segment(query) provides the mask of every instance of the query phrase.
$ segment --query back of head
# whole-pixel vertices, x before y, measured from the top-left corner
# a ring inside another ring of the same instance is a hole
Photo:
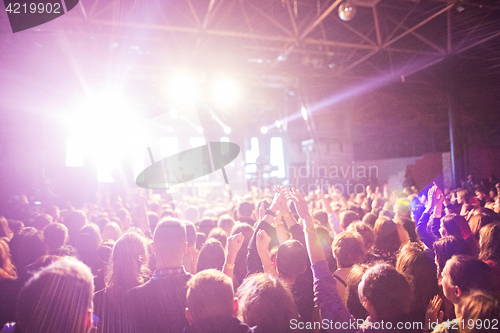
[[[327,213],[322,211],[319,211],[313,214],[313,219],[314,219],[320,222],[320,224],[324,227],[329,228],[328,214]]]
[[[45,242],[49,250],[49,251],[53,251],[64,245],[68,236],[68,232],[67,227],[60,223],[53,223],[48,226],[43,230],[43,234]]]
[[[500,306],[499,301],[492,296],[479,291],[473,291],[467,298],[462,309],[462,318],[465,326],[459,331],[462,333],[489,333],[498,332],[498,325],[495,325],[500,317]]]
[[[373,228],[378,217],[376,214],[370,212],[366,214],[365,214],[362,220],[362,222],[371,227],[372,228]]]
[[[216,224],[214,220],[207,218],[209,219],[204,219],[201,221],[200,222],[198,227],[198,231],[204,233],[208,238],[208,235],[212,229],[214,229]]]
[[[352,223],[351,223],[347,229],[345,230],[348,232],[356,233],[360,235],[363,241],[365,250],[367,251],[370,250],[374,243],[375,237],[375,235],[373,229],[368,225],[360,221]]]
[[[450,214],[441,218],[441,222],[443,226],[446,231],[447,235],[465,239],[469,237],[471,233],[470,228],[467,222],[463,216],[456,214]]]
[[[174,218],[166,218],[157,225],[153,237],[154,244],[157,260],[162,258],[166,259],[171,256],[182,257],[187,240],[186,229],[182,222]]]
[[[464,255],[455,255],[445,265],[450,268],[448,271],[453,285],[458,287],[464,296],[469,294],[473,290],[479,290],[491,294],[495,292],[495,286],[494,279],[490,267],[482,261],[473,257]]]
[[[196,240],[196,228],[194,223],[188,220],[181,221],[184,223],[186,230],[187,247],[195,246]]]
[[[403,218],[398,218],[397,223],[398,223],[403,226],[403,227],[406,231],[408,234],[411,243],[412,242],[418,242],[420,239],[416,229],[416,225],[414,221],[410,218],[406,217],[401,217]]]
[[[446,262],[450,259],[455,255],[473,255],[469,247],[465,241],[461,238],[457,238],[452,236],[446,236],[436,241],[433,245],[436,261],[438,265],[438,277],[445,266]]]
[[[199,272],[190,279],[187,284],[188,288],[186,300],[188,310],[193,322],[194,326],[203,325],[208,321],[223,317],[233,317],[233,302],[234,298],[233,287],[231,279],[223,273],[215,269],[208,269]]]
[[[369,266],[362,264],[357,264],[352,267],[349,273],[348,277],[346,281],[347,286],[346,291],[346,300],[347,298],[346,306],[351,314],[357,319],[364,319],[368,316],[368,312],[366,310],[362,305],[359,298],[358,289],[359,284],[361,281],[364,274],[369,268]]]
[[[485,261],[492,260],[500,263],[500,223],[491,223],[481,228],[480,233],[480,242],[479,240],[480,250],[479,259]]]
[[[198,222],[199,212],[198,208],[195,206],[190,206],[186,209],[185,214],[184,214],[186,219],[194,223]]]
[[[396,267],[396,270],[407,277],[413,291],[412,310],[425,308],[429,302],[439,291],[439,287],[436,272],[436,266],[433,259],[429,257],[425,250],[419,245],[415,243],[408,243],[402,247],[398,256]]]
[[[490,215],[482,214],[475,214],[470,218],[469,223],[470,228],[472,233],[476,238],[477,239],[479,239],[479,233],[480,229],[486,225],[494,222],[494,220]]]
[[[197,265],[197,272],[207,269],[216,269],[221,271],[224,265],[225,259],[224,249],[219,241],[215,237],[207,240],[201,248],[199,257]]]
[[[353,211],[349,210],[345,210],[347,211],[343,211],[340,215],[340,225],[344,231],[352,222],[359,220],[359,218],[358,214]]]
[[[364,275],[358,289],[361,301],[368,300],[371,304],[376,314],[376,319],[390,320],[405,313],[409,310],[411,299],[411,288],[405,277],[390,266],[386,264],[378,264],[367,271]]]
[[[42,230],[51,224],[53,219],[50,215],[46,214],[40,214],[34,218],[32,225],[34,227],[38,230],[40,231]]]
[[[291,331],[290,324],[291,319],[297,318],[297,311],[290,291],[276,278],[268,274],[260,273],[249,276],[245,279],[238,289],[237,296],[239,304],[239,316],[242,321],[252,327],[256,326],[264,332],[287,332]]]
[[[279,246],[277,253],[277,267],[280,278],[288,278],[295,279],[299,275],[304,272],[307,267],[308,263],[308,256],[307,251],[303,245],[299,241],[295,240],[288,240]]]
[[[208,239],[213,238],[217,239],[221,244],[223,248],[225,248],[227,243],[227,234],[223,229],[219,228],[213,228],[208,235]]]
[[[233,227],[235,223],[234,219],[230,216],[226,214],[220,217],[218,221],[217,227],[222,229],[228,234],[230,234],[231,230]]]
[[[43,239],[43,234],[32,227],[27,227],[19,234],[14,237],[9,244],[11,248],[11,253],[13,262],[16,267],[19,275],[20,275],[27,266],[37,261],[42,256],[46,254],[46,248]]]
[[[397,225],[392,220],[385,218],[380,218],[376,221],[374,230],[375,234],[375,240],[374,247],[377,249],[385,250],[393,252],[398,250],[401,245],[400,237],[398,231]]]
[[[64,218],[64,223],[68,229],[69,237],[69,243],[70,245],[74,245],[74,239],[80,230],[87,222],[87,218],[86,213],[80,210],[76,211],[71,212]]]
[[[348,268],[363,261],[365,253],[364,252],[363,246],[353,233],[343,232],[336,236],[332,244],[333,253],[335,258],[336,258],[338,267],[343,268]]]
[[[252,203],[247,201],[243,201],[239,204],[238,211],[239,215],[241,216],[250,217],[255,209],[255,205]]]
[[[102,234],[102,239],[105,240],[110,240],[117,241],[120,237],[122,234],[122,232],[118,223],[114,222],[109,222],[104,226]]]
[[[17,306],[17,324],[21,332],[25,333],[38,332],[65,333],[69,332],[84,333],[88,330],[87,324],[92,306],[92,300],[94,287],[92,275],[88,267],[79,261],[65,258],[53,263],[36,274],[26,285],[20,293]]]

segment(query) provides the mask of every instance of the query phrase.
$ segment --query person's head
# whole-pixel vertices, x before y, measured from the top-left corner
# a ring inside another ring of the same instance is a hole
[[[9,239],[12,238],[12,233],[9,227],[7,219],[4,217],[0,216],[0,238],[2,238],[4,237]]]
[[[76,238],[74,245],[79,255],[83,262],[89,266],[95,272],[97,268],[98,262],[98,249],[102,241],[99,229],[97,225],[90,223],[83,227],[80,231]]]
[[[205,234],[200,232],[197,232],[196,235],[196,248],[199,252],[200,251],[207,238]]]
[[[372,228],[374,228],[375,223],[378,217],[376,214],[369,212],[363,216],[362,222],[367,225],[371,227]]]
[[[488,195],[486,189],[483,187],[479,187],[475,190],[475,194],[477,198],[477,199],[481,201],[486,199]]]
[[[290,321],[298,316],[294,301],[290,291],[281,283],[279,279],[267,274],[259,273],[247,277],[240,286],[237,291],[237,295],[239,306],[239,317],[241,321],[252,327],[256,326],[264,332],[291,332]]]
[[[351,267],[355,264],[358,264],[362,262],[365,254],[364,251],[363,244],[358,240],[354,234],[343,231],[334,238],[332,245],[333,254],[337,262],[337,266],[340,268],[347,268]]]
[[[41,231],[52,223],[53,219],[51,215],[45,214],[38,214],[34,219],[32,223],[32,226],[38,230]]]
[[[120,220],[122,224],[124,231],[130,228],[130,227],[132,223],[132,219],[130,214],[128,210],[124,208],[121,208],[116,211],[116,215]]]
[[[238,211],[239,217],[251,217],[255,209],[255,205],[251,202],[246,201],[242,201],[239,205],[238,207]]]
[[[11,249],[12,261],[16,268],[19,274],[21,274],[27,266],[37,261],[41,257],[46,254],[46,249],[43,238],[43,233],[32,227],[27,227],[19,234],[14,236],[9,245]]]
[[[92,275],[89,268],[83,263],[68,257],[54,262],[37,273],[24,287],[20,293],[17,305],[17,316],[16,329],[24,333],[40,333],[44,332],[59,333],[73,332],[78,333],[86,333],[91,326],[92,302],[94,288]]]
[[[457,255],[448,260],[442,272],[442,282],[443,292],[446,298],[454,304],[460,304],[464,297],[469,295],[472,290],[480,290],[491,294],[494,290],[494,279],[489,266],[481,260],[469,256],[461,255]]]
[[[490,325],[493,323],[498,322],[498,318],[500,318],[500,306],[499,301],[492,296],[486,293],[478,291],[473,291],[463,303],[461,314],[458,319],[459,323],[463,323],[460,328],[459,333],[495,333],[499,331],[497,325]]]
[[[465,238],[461,229],[460,224],[468,225],[464,217],[460,215],[455,214],[451,214],[445,216],[441,218],[441,222],[439,231],[442,237],[453,236],[459,238]]]
[[[209,219],[204,219],[201,221],[200,222],[198,227],[198,231],[204,233],[208,238],[208,235],[213,228],[214,230],[216,222],[214,220],[207,218]]]
[[[184,223],[186,230],[186,236],[187,244],[188,248],[197,246],[196,245],[196,228],[194,223],[188,220],[183,220],[185,221],[181,221]]]
[[[352,233],[359,234],[363,241],[365,251],[366,251],[370,250],[374,243],[375,237],[375,236],[374,232],[372,228],[366,224],[360,221],[356,221],[358,222],[351,223],[347,229],[345,230],[348,232]]]
[[[305,272],[309,261],[307,251],[303,245],[299,241],[295,240],[288,240],[281,244],[278,249],[276,258],[277,262],[277,268],[280,278],[289,279],[295,280],[297,276]]]
[[[407,199],[399,199],[394,206],[394,210],[395,218],[410,218],[411,214],[411,210],[410,203]]]
[[[231,233],[231,229],[232,229],[235,223],[234,219],[230,216],[226,214],[220,217],[218,221],[217,227],[223,229],[228,235]]]
[[[15,268],[11,261],[10,254],[10,250],[8,245],[4,238],[0,238],[0,280],[5,279],[15,279],[17,276]]]
[[[358,291],[361,302],[371,317],[377,320],[385,319],[389,320],[405,313],[409,310],[411,299],[411,287],[405,277],[390,266],[386,264],[377,264],[365,273],[358,287]]]
[[[227,242],[227,234],[223,229],[219,228],[213,228],[208,235],[207,239],[213,238],[217,239],[221,244],[224,249],[225,249]]]
[[[401,248],[396,265],[396,270],[406,276],[412,288],[413,294],[411,309],[414,310],[425,308],[429,302],[439,291],[438,281],[436,273],[436,266],[433,259],[427,254],[423,247],[416,243],[408,243]]]
[[[69,237],[69,243],[70,245],[74,245],[75,239],[79,232],[81,228],[83,228],[87,222],[87,216],[84,211],[78,210],[76,211],[70,212],[64,219],[64,223],[68,229]]]
[[[480,234],[479,247],[480,253],[478,258],[484,261],[492,260],[500,263],[500,222],[489,224],[481,228],[479,234]]]
[[[395,222],[389,219],[385,218],[380,218],[376,221],[374,230],[375,236],[374,248],[387,251],[393,252],[397,251],[401,245],[400,233],[398,232],[398,228]]]
[[[481,228],[490,223],[491,223],[495,222],[493,218],[490,215],[486,214],[474,214],[469,220],[469,224],[472,234],[472,235],[476,237],[476,239],[479,239],[479,232]]]
[[[148,273],[148,258],[146,244],[144,238],[135,232],[127,232],[121,236],[115,244],[111,255],[112,261],[112,269],[110,273],[109,285],[114,289],[114,295],[118,298],[123,295],[130,289],[143,283]]]
[[[435,255],[435,262],[437,266],[438,273],[437,275],[439,279],[443,270],[447,261],[455,255],[472,255],[472,251],[467,244],[462,238],[458,238],[451,236],[447,236],[438,240],[433,244],[433,248]]]
[[[217,269],[222,271],[224,264],[225,260],[225,256],[224,249],[222,245],[218,240],[214,238],[209,238],[203,245],[200,251],[197,266],[197,272],[207,269]]]
[[[167,218],[159,223],[156,228],[153,237],[153,247],[158,268],[176,267],[181,266],[183,256],[187,248],[186,228],[182,222],[174,218]]]
[[[120,237],[122,234],[122,232],[117,222],[109,222],[104,226],[102,234],[102,239],[105,240],[111,239],[109,240],[117,241]]]
[[[346,291],[346,306],[350,313],[357,319],[365,319],[368,315],[368,313],[361,303],[359,298],[358,291],[358,286],[361,281],[364,274],[369,268],[369,266],[365,264],[357,264],[352,267],[346,281],[347,286]]]
[[[57,250],[61,246],[65,245],[68,239],[68,230],[64,224],[58,223],[53,223],[46,227],[43,231],[44,240],[47,247],[50,252]]]
[[[186,219],[194,223],[198,222],[199,214],[199,212],[198,207],[194,206],[189,206],[186,210],[184,215]]]
[[[326,228],[327,228],[327,230],[331,229],[328,219],[328,215],[327,213],[322,211],[319,211],[313,214],[313,219],[319,222],[320,225]]]
[[[341,226],[342,230],[346,230],[349,225],[353,222],[359,220],[360,220],[358,214],[353,211],[349,210],[345,210],[347,211],[343,211],[340,215],[340,228]]]
[[[236,316],[238,311],[238,302],[234,295],[232,282],[230,278],[220,271],[215,269],[208,269],[199,272],[190,279],[187,284],[188,289],[186,299],[187,306],[186,311],[186,315],[188,322],[196,328],[198,326],[203,327],[214,320],[218,320],[229,317]]]

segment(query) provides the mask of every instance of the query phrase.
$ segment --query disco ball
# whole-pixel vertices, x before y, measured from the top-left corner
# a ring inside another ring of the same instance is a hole
[[[339,18],[345,21],[349,21],[353,19],[356,14],[356,7],[354,6],[349,2],[343,2],[339,7]]]

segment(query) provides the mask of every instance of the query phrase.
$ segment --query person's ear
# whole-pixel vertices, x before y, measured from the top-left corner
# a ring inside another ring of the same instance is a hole
[[[277,267],[277,256],[275,256],[272,261],[274,266]]]
[[[460,288],[456,286],[455,287],[455,296],[458,298],[460,298],[462,294],[462,292]]]
[[[238,314],[239,306],[238,299],[235,297],[233,300],[233,315],[235,318]]]
[[[193,325],[193,320],[190,312],[188,308],[186,306],[185,311],[185,315],[187,320],[189,324]]]

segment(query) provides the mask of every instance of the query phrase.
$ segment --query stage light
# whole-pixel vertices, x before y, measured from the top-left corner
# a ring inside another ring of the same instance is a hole
[[[262,134],[266,134],[268,132],[268,128],[264,126],[261,128],[261,130]]]
[[[168,92],[170,100],[174,105],[179,106],[189,106],[195,104],[198,96],[198,84],[196,78],[186,73],[177,73],[171,77],[169,83],[168,88]]]
[[[167,128],[167,132],[169,133],[173,133],[174,130],[172,126],[168,126]]]
[[[231,132],[231,128],[226,126],[224,129],[225,134],[230,134]]]
[[[229,78],[219,78],[213,82],[211,92],[212,101],[217,105],[221,107],[229,107],[233,105],[238,101],[240,94],[240,90],[239,86],[236,81]]]
[[[202,134],[204,130],[203,127],[199,126],[197,128],[197,132],[201,134],[201,132]]]
[[[283,148],[283,139],[280,137],[272,137],[270,144],[270,164],[279,168],[271,172],[269,175],[273,177],[284,178],[285,176],[284,149]]]
[[[308,117],[308,115],[307,111],[305,107],[301,107],[301,112],[303,118],[305,118],[303,119],[307,121]]]
[[[349,21],[353,19],[356,14],[356,7],[349,2],[351,1],[346,1],[339,5],[339,18],[345,21]]]
[[[278,120],[275,121],[275,126],[278,128],[282,127],[281,126],[281,122]]]

